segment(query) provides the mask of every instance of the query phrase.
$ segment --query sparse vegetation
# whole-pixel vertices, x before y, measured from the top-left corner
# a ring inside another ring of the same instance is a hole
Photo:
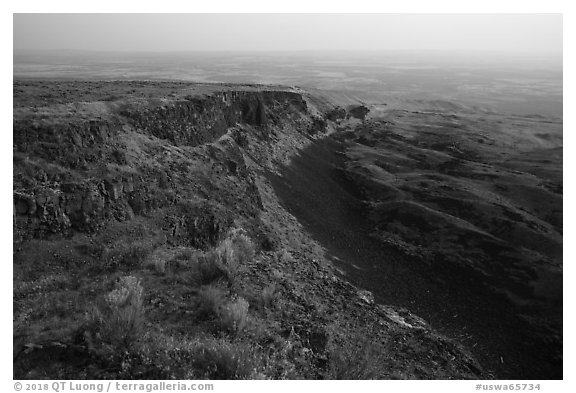
[[[229,235],[229,239],[231,240],[235,255],[235,257],[240,265],[242,265],[249,261],[253,259],[255,255],[255,249],[254,245],[252,241],[244,230],[240,228],[241,229],[233,229]]]
[[[194,337],[176,337],[157,332],[151,332],[146,334],[139,346],[135,348],[130,359],[122,364],[124,368],[146,367],[152,377],[167,379],[254,379],[266,378],[265,372],[270,365],[262,351],[248,342],[239,340],[231,340],[225,337],[198,336]],[[131,369],[125,371],[130,375]]]
[[[250,346],[245,343],[234,343],[223,340],[205,340],[197,345],[194,351],[194,359],[193,363],[195,367],[200,373],[202,378],[217,379],[254,379],[259,377],[258,373],[258,369],[262,367],[263,360]]]
[[[276,298],[276,293],[277,289],[275,283],[270,283],[272,284],[268,284],[265,288],[264,287],[261,293],[261,299],[263,308],[269,308],[273,306]]]
[[[277,254],[279,258],[282,263],[290,263],[293,261],[293,257],[286,249],[282,249],[278,251]]]
[[[332,344],[328,357],[329,363],[328,368],[327,379],[347,380],[356,380],[379,379],[383,378],[387,360],[382,346],[372,342],[369,335],[348,338],[349,341],[341,345]]]
[[[173,260],[177,258],[175,255],[176,251],[172,249],[168,249],[163,247],[156,250],[148,255],[143,262],[143,266],[151,269],[159,274],[164,274],[167,272],[168,266]]]
[[[193,267],[197,276],[192,277],[199,285],[208,284],[222,277],[225,277],[225,273],[220,262],[220,255],[214,250],[198,255],[195,261],[196,265]]]
[[[191,253],[188,255],[190,268],[194,271],[197,284],[202,285],[208,284],[222,277],[232,284],[239,273],[241,266],[248,261],[253,259],[255,255],[255,248],[249,237],[241,230],[232,230],[226,238],[216,247],[205,252]]]
[[[219,321],[222,328],[234,335],[240,334],[244,329],[246,327],[248,314],[249,304],[244,298],[240,297],[230,302],[229,302],[218,309]]]
[[[103,302],[98,306],[94,308],[90,316],[90,325],[95,335],[94,339],[103,343],[111,345],[118,348],[128,348],[132,346],[134,342],[140,338],[143,333],[144,327],[144,318],[143,289],[138,278],[131,276],[124,276],[118,281],[116,288],[106,295]]]
[[[212,286],[208,286],[202,287],[198,293],[198,314],[201,316],[218,315],[219,311],[223,305],[225,301],[226,295],[226,291],[218,287]]]
[[[233,283],[241,268],[245,263],[254,258],[255,253],[254,246],[251,240],[246,236],[242,230],[232,230],[228,236],[214,251],[215,257],[213,260],[218,268],[222,271],[229,282]]]
[[[140,267],[148,256],[152,251],[154,247],[154,244],[148,241],[136,241],[129,244],[121,244],[112,249],[103,251],[103,257],[107,266],[111,269],[117,268],[128,269],[138,267]]]
[[[397,358],[395,371],[408,364],[416,366],[406,371],[406,377],[414,377],[416,367],[425,370],[418,377],[430,378],[440,369],[457,378],[470,373],[460,351],[434,338],[415,338],[392,354],[368,342],[377,334],[359,333],[359,327],[374,326],[382,336],[393,333],[410,340],[408,328],[394,325],[374,307],[358,300],[357,291],[330,266],[324,244],[317,243],[286,204],[273,181],[302,149],[319,145],[325,124],[319,121],[313,137],[305,129],[329,105],[290,91],[261,91],[258,85],[230,93],[230,85],[222,85],[225,95],[196,94],[216,88],[212,85],[128,81],[119,83],[15,81],[23,90],[60,91],[67,86],[78,91],[67,97],[31,100],[15,92],[18,109],[14,117],[14,187],[15,191],[14,314],[14,379],[205,379],[253,379],[384,378],[394,374],[387,368]],[[219,138],[230,132],[230,125],[239,129],[235,138]],[[421,347],[440,355],[429,361]],[[311,190],[310,199],[316,198],[316,189],[299,190],[298,195]],[[113,103],[94,102],[99,100],[115,98]],[[182,102],[188,93],[194,102]],[[332,333],[327,331],[327,323],[333,323]],[[357,338],[366,335],[365,345]],[[236,117],[245,108],[246,116]]]

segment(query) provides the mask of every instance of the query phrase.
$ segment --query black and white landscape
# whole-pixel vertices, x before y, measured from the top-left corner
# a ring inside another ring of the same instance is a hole
[[[536,50],[527,52],[423,48],[355,50],[345,46],[331,50],[284,50],[280,42],[277,50],[195,50],[191,36],[189,49],[134,51],[57,45],[53,48],[18,45],[26,17],[16,14],[13,97],[13,358],[15,379],[563,379],[563,85],[562,54]]]

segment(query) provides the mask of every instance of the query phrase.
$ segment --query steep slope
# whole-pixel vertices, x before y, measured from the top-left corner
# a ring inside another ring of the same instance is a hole
[[[392,273],[383,263],[366,263],[365,250],[359,251],[343,264],[359,283],[395,304],[408,306],[440,329],[468,344],[487,369],[503,378],[562,378],[562,122],[554,118],[477,114],[453,105],[445,109],[413,111],[383,110],[351,131],[339,134],[341,153],[334,162],[359,194],[358,203],[363,205],[364,234],[380,244],[381,254],[388,256],[387,265],[405,267]],[[384,284],[365,278],[388,274],[403,276],[405,293],[391,294]]]
[[[324,249],[279,201],[273,180],[290,166],[300,152],[316,145],[334,131],[335,108],[326,101],[293,89],[259,86],[203,85],[185,83],[129,82],[18,81],[14,82],[14,377],[38,379],[258,378],[486,378],[477,362],[458,344],[437,333],[426,322],[405,309],[377,304],[368,293],[339,278]]]

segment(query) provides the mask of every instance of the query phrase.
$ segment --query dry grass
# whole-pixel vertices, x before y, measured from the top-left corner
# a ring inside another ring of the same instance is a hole
[[[258,370],[261,366],[262,360],[248,344],[238,343],[233,343],[223,340],[205,340],[198,343],[194,351],[194,366],[203,378],[216,379],[254,379],[259,377]]]
[[[105,264],[109,268],[133,268],[140,267],[153,250],[155,245],[151,242],[142,240],[143,241],[136,241],[129,244],[122,244],[110,250],[105,250],[102,254]]]
[[[142,264],[143,266],[151,269],[156,272],[160,274],[165,274],[167,268],[168,262],[172,259],[174,255],[174,251],[169,250],[162,248],[156,250],[146,257]]]
[[[222,258],[219,252],[215,249],[204,253],[198,256],[196,260],[197,280],[201,284],[208,284],[222,277],[228,278],[227,272],[226,272],[222,262]]]
[[[384,377],[383,373],[387,363],[386,355],[383,351],[383,347],[370,341],[370,335],[361,336],[352,337],[352,341],[341,346],[337,346],[333,344],[329,351],[329,361],[326,379],[345,380],[363,380],[380,379]]]
[[[266,359],[257,347],[245,341],[237,340],[232,341],[228,338],[218,338],[210,336],[199,336],[189,337],[168,335],[158,331],[150,331],[145,336],[137,349],[138,354],[147,363],[164,368],[166,372],[163,379],[250,379],[263,378],[266,365]]]
[[[133,266],[140,264],[153,270],[160,274],[166,274],[169,265],[174,264],[189,271],[189,280],[191,284],[200,286],[209,284],[222,277],[230,283],[234,282],[242,266],[255,257],[255,246],[243,229],[234,229],[229,232],[227,237],[216,247],[207,251],[203,251],[190,249],[172,250],[161,248],[152,252],[152,248],[144,244],[136,243],[116,250],[106,257],[107,261],[114,261],[118,264]]]

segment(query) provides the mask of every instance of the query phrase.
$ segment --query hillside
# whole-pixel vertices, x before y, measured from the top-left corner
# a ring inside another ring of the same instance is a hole
[[[422,317],[440,331],[466,345],[485,368],[500,378],[562,378],[562,162],[561,127],[548,119],[524,119],[513,128],[503,115],[479,116],[460,109],[456,111],[417,112],[389,110],[385,117],[375,114],[359,124],[339,126],[332,137],[320,140],[303,150],[273,183],[283,204],[326,249],[335,267],[351,282],[372,292],[377,302],[405,307]]]
[[[540,133],[499,133],[489,126],[502,120],[495,115],[489,124],[458,108],[424,112],[338,106],[328,96],[280,86],[213,84],[175,82],[19,80],[14,82],[14,262],[14,379],[169,379],[173,378],[308,379],[404,378],[408,379],[561,378],[562,179],[561,126],[536,118],[515,119],[522,131],[548,127]],[[530,353],[532,361],[520,363]]]

